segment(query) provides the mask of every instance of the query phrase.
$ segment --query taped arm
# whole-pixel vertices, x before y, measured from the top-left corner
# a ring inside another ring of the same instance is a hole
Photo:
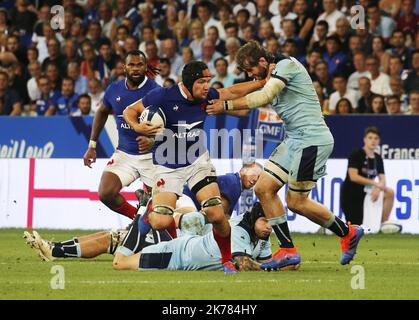
[[[260,91],[249,93],[245,97],[234,100],[229,100],[224,102],[224,109],[228,111],[234,110],[251,109],[259,107],[267,104],[271,102],[275,96],[276,96],[283,90],[286,85],[283,81],[277,78],[272,77]]]

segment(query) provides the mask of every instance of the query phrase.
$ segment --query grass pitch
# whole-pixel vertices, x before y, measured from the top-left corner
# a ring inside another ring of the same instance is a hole
[[[276,299],[419,299],[419,236],[405,235],[368,235],[363,238],[354,261],[348,266],[339,265],[340,249],[337,238],[333,236],[294,234],[294,242],[299,249],[302,256],[302,264],[300,270],[295,272],[243,272],[234,276],[226,276],[220,271],[132,271],[118,272],[111,269],[112,256],[106,255],[91,260],[75,259],[64,259],[51,263],[42,262],[26,244],[22,238],[23,229],[0,229],[0,299],[157,299],[231,299]],[[63,231],[39,230],[44,238],[59,241],[69,239],[74,236],[88,234],[84,231]],[[56,265],[64,266],[65,275],[65,290],[51,289],[51,279],[55,276],[51,272],[51,268]],[[362,290],[362,269],[365,273],[364,288]]]

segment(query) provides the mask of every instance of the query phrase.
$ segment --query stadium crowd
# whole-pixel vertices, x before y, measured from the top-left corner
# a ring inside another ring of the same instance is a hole
[[[99,106],[106,88],[110,82],[124,78],[123,60],[126,53],[137,48],[146,53],[151,77],[164,87],[179,82],[183,65],[195,59],[205,62],[213,74],[212,85],[218,89],[246,80],[247,75],[236,67],[235,55],[243,44],[253,39],[259,41],[272,55],[279,52],[296,58],[305,65],[314,83],[324,114],[345,114],[356,113],[379,114],[419,114],[419,2],[412,0],[322,0],[237,0],[233,1],[179,0],[154,1],[150,0],[35,0],[5,0],[0,3],[0,115],[24,115],[35,116],[68,115],[72,116],[93,115]],[[355,15],[359,12],[352,6],[360,4],[365,10],[364,24]],[[63,10],[51,10],[56,5],[62,5]]]

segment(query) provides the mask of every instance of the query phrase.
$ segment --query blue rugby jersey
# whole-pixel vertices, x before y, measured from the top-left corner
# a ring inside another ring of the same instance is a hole
[[[123,117],[123,110],[129,105],[141,99],[149,92],[159,86],[155,81],[146,77],[144,81],[140,84],[138,88],[131,90],[126,87],[126,78],[116,82],[111,83],[106,90],[103,99],[103,104],[109,109],[113,110],[118,131],[119,141],[117,149],[129,154],[135,155],[139,154],[137,138],[140,135],[133,130],[126,122]]]
[[[220,190],[220,194],[228,200],[230,205],[229,210],[229,214],[231,215],[241,195],[242,191],[241,185],[241,181],[239,173],[227,173],[229,174],[217,176],[217,182]],[[187,185],[185,186],[183,192],[186,195],[190,197],[193,201],[198,211],[202,208],[196,197],[190,190]]]
[[[187,166],[194,162],[196,159],[207,151],[205,133],[203,129],[206,116],[207,116],[206,109],[209,100],[219,99],[219,93],[215,88],[210,88],[207,99],[199,102],[188,100],[185,93],[181,90],[180,85],[174,85],[167,88],[157,88],[148,93],[142,100],[144,107],[160,107],[165,114],[166,118],[166,127],[163,135],[156,136],[156,140],[153,150],[153,160],[154,164],[158,164],[170,168],[178,168]]]

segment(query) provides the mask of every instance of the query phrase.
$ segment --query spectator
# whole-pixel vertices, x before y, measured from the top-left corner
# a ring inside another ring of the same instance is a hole
[[[336,35],[338,36],[340,43],[340,47],[342,51],[347,52],[348,52],[349,48],[350,27],[349,21],[346,17],[342,17],[336,20]]]
[[[400,57],[403,64],[403,68],[406,69],[411,69],[412,66],[411,63],[412,50],[406,46],[406,36],[403,32],[399,30],[395,30],[392,35],[390,43],[391,43],[392,47],[392,49],[390,49],[390,53],[394,55],[396,55]]]
[[[261,23],[260,28],[258,34],[259,42],[261,42],[264,47],[266,47],[266,43],[269,39],[273,38],[277,38],[276,37],[274,33],[274,29],[272,23],[269,21],[265,21]],[[282,38],[282,42],[286,40]]]
[[[55,90],[60,90],[61,86],[61,79],[57,65],[53,62],[50,62],[46,64],[46,66],[45,73],[51,84],[52,89]]]
[[[334,91],[333,89],[332,78],[329,76],[327,68],[328,67],[327,63],[323,60],[320,60],[316,63],[315,68],[315,75],[314,80],[319,82],[324,89],[325,98],[329,98],[330,94]]]
[[[341,98],[337,103],[336,108],[336,112],[334,113],[341,115],[352,114],[353,112],[353,110],[352,105],[350,100],[346,98]]]
[[[327,22],[323,20],[321,20],[316,24],[315,31],[315,36],[313,36],[310,42],[309,46],[310,50],[315,50],[319,51],[323,53],[326,52],[326,40],[328,32],[329,27]]]
[[[273,38],[268,39],[266,42],[266,48],[269,53],[273,55],[277,55],[281,48],[279,43],[277,39],[273,37]]]
[[[89,79],[95,77],[99,77],[99,72],[97,71],[98,65],[98,58],[95,51],[93,47],[89,42],[85,42],[82,46],[83,60],[81,64],[81,71],[80,73]]]
[[[291,20],[293,20],[297,18],[297,14],[293,12],[290,12],[290,9],[287,0],[280,0],[278,3],[278,10],[279,14],[278,15],[274,15],[270,20],[274,29],[275,35],[277,37],[279,37],[283,35],[282,26],[282,21],[286,19]]]
[[[392,94],[389,82],[390,79],[388,75],[384,73],[379,71],[379,63],[377,58],[373,56],[369,56],[366,60],[367,69],[371,75],[369,77],[371,81],[371,90],[373,93],[385,96]]]
[[[31,78],[27,81],[27,90],[30,101],[33,102],[40,98],[41,93],[38,86],[38,78],[40,77],[41,73],[41,66],[39,62],[38,61],[34,61],[29,63],[28,68],[29,73]]]
[[[143,31],[145,27],[149,27],[153,29],[154,29],[154,27],[158,28],[160,33],[163,31],[163,33],[168,30],[162,30],[161,30],[159,25],[153,22],[153,5],[149,3],[143,3],[139,5],[139,7],[141,20],[140,21],[133,32],[133,35],[138,38],[141,38],[142,34],[142,29]]]
[[[22,101],[19,96],[15,90],[9,88],[9,77],[8,73],[4,71],[0,71],[0,116],[4,115],[17,116],[21,115],[22,109]]]
[[[419,91],[416,87],[415,91],[412,91],[409,96],[409,101],[410,105],[409,106],[409,110],[407,113],[407,114],[412,115],[419,115]]]
[[[32,46],[27,49],[27,58],[28,64],[31,63],[35,62],[39,62],[38,57],[39,59],[39,54],[37,48],[34,46]]]
[[[149,42],[154,41],[159,49],[161,45],[161,41],[160,40],[156,38],[154,28],[150,26],[145,26],[142,28],[141,35],[142,35],[141,39],[142,41],[139,46],[139,50],[143,52],[145,52],[146,48],[146,43]]]
[[[124,47],[126,39],[129,35],[129,31],[128,27],[124,25],[121,25],[117,27],[116,32],[116,38],[114,44],[113,42],[113,47],[116,54],[121,58],[125,57],[125,52]]]
[[[91,99],[89,95],[87,94],[83,94],[79,96],[77,100],[77,105],[78,109],[70,115],[73,116],[89,116],[94,115],[94,113],[91,107]]]
[[[191,61],[194,60],[194,57],[192,49],[189,47],[183,47],[181,53],[182,51],[182,58],[184,65],[182,67],[182,71],[184,66],[185,65]]]
[[[11,53],[15,56],[17,60],[25,65],[27,65],[28,61],[27,60],[27,56],[25,51],[19,43],[19,39],[20,38],[15,35],[12,34],[7,37],[6,47],[6,51]]]
[[[239,3],[237,4],[233,7],[233,14],[236,15],[242,10],[246,10],[250,13],[248,14],[253,17],[256,16],[257,12],[257,11],[256,7],[254,3],[248,0],[239,0]]]
[[[233,74],[230,74],[227,72],[228,68],[228,63],[226,59],[221,57],[216,59],[214,64],[216,72],[216,76],[212,78],[210,83],[211,85],[215,82],[221,82],[223,85],[223,87],[228,87],[234,84],[234,82],[236,78]]]
[[[330,95],[329,104],[329,110],[331,113],[335,113],[337,104],[339,100],[343,98],[347,98],[349,100],[351,104],[351,109],[353,105],[354,106],[357,106],[358,96],[356,92],[354,90],[347,88],[347,81],[345,77],[341,74],[338,74],[333,77],[333,86],[336,91]]]
[[[173,39],[175,36],[175,27],[178,22],[178,18],[177,9],[176,3],[168,3],[166,7],[166,10],[165,19],[160,19],[156,26],[158,39],[162,40],[169,39]]]
[[[354,65],[356,71],[349,76],[348,81],[348,88],[357,91],[359,90],[359,79],[362,77],[368,77],[369,73],[366,68],[366,58],[364,53],[363,52],[359,52],[354,55],[353,61]]]
[[[403,65],[400,57],[396,55],[392,56],[391,56],[389,60],[389,64],[388,75],[391,77],[397,78],[406,79],[408,75],[408,71],[403,69]]]
[[[188,24],[184,22],[178,22],[175,26],[174,30],[176,42],[178,51],[179,51],[184,47],[185,47],[189,46],[190,40],[188,34]],[[212,27],[208,30],[212,30],[210,29],[213,28],[217,31],[217,38],[218,36],[218,30],[216,27]]]
[[[159,68],[160,72],[159,73],[156,77],[155,80],[158,85],[163,86],[164,81],[168,78],[175,79],[179,78],[171,72],[171,64],[169,59],[165,58],[161,58],[160,61]]]
[[[385,51],[385,44],[383,38],[379,36],[373,36],[372,45],[372,55],[377,58],[380,64],[380,66],[379,70],[385,73],[388,73],[388,70],[390,55],[389,53]]]
[[[243,39],[243,28],[248,24],[250,19],[250,15],[248,11],[246,9],[242,9],[240,10],[239,10],[235,17],[235,20],[239,28],[239,37]]]
[[[398,29],[404,34],[409,34],[413,37],[418,28],[419,22],[419,17],[414,11],[414,6],[415,2],[412,0],[402,0],[401,10],[401,14],[399,16],[397,20],[397,29]]]
[[[70,37],[79,45],[80,45],[87,40],[86,33],[86,26],[85,26],[80,18],[76,18],[71,25],[70,30]]]
[[[317,94],[319,101],[320,104],[322,109],[322,113],[325,114],[329,114],[329,101],[325,96],[324,89],[319,81],[313,81],[313,85]]]
[[[213,14],[210,3],[207,1],[203,1],[197,4],[197,14],[199,19],[202,23],[205,31],[203,35],[207,35],[208,29],[212,26],[213,26],[217,27],[220,35],[220,38],[225,39],[226,36],[224,28],[220,21],[217,20],[213,18],[212,14]]]
[[[372,52],[372,39],[373,37],[371,33],[369,33],[368,28],[368,20],[365,20],[365,28],[361,28],[361,27],[356,28],[356,35],[360,37],[361,42],[363,50],[367,55],[370,55]]]
[[[225,27],[227,23],[231,22],[231,18],[232,12],[230,5],[225,2],[222,2],[218,7],[218,17],[220,21],[222,28],[222,30],[219,29],[220,38],[225,41],[227,37]]]
[[[407,94],[409,94],[413,91],[419,88],[419,49],[418,49],[413,52],[412,57],[412,69],[409,73],[407,77],[404,81],[404,88]]]
[[[226,54],[226,52],[225,41],[219,38],[219,35],[217,27],[213,26],[211,26],[208,30],[207,35],[207,39],[208,39],[214,43],[216,52],[218,52],[223,56],[227,55]]]
[[[390,79],[390,87],[394,95],[397,95],[400,99],[401,106],[401,110],[404,114],[408,111],[409,103],[409,99],[408,95],[404,92],[403,85],[403,83],[400,77],[393,77],[391,78]]]
[[[254,24],[254,30],[258,30],[262,21],[269,20],[273,17],[273,15],[269,10],[269,5],[271,1],[269,0],[256,0],[257,15]]]
[[[253,40],[258,41],[258,39],[256,37],[255,29],[256,30],[257,30],[253,24],[247,23],[243,28],[242,30],[243,34],[243,39],[246,43],[251,41]],[[225,51],[224,56],[226,53]],[[220,53],[222,53],[221,51]]]
[[[392,18],[382,15],[380,15],[380,11],[377,4],[375,2],[371,2],[367,7],[367,15],[369,22],[369,31],[371,34],[380,36],[387,42],[391,36],[396,27],[396,23]]]
[[[55,34],[49,22],[46,22],[42,24],[42,35],[33,34],[32,38],[32,42],[34,46],[36,46],[37,49],[39,54],[38,55],[38,61],[42,64],[44,60],[48,57],[48,52],[47,43],[50,39],[54,39],[55,38]]]
[[[78,64],[74,62],[72,62],[68,64],[67,71],[67,76],[73,79],[75,85],[74,90],[76,94],[80,95],[84,94],[88,92],[88,81],[86,77],[80,74],[80,68]]]
[[[5,66],[5,70],[8,74],[9,78],[9,88],[14,90],[18,93],[23,105],[25,105],[29,103],[29,98],[27,88],[27,83],[24,79],[22,75],[21,65],[17,62],[12,62]]]
[[[34,106],[31,111],[35,113],[39,116],[44,116],[47,110],[51,107],[55,108],[58,99],[61,93],[57,90],[53,90],[51,83],[46,75],[41,75],[38,80],[38,85],[41,93],[39,98],[36,101]]]
[[[309,51],[307,55],[305,66],[311,78],[314,79],[315,77],[315,66],[318,61],[321,60],[322,53],[318,50],[315,50],[313,49]]]
[[[231,38],[229,37],[236,38],[240,41],[240,45],[244,45],[245,44],[244,40],[239,37],[239,27],[237,23],[235,22],[228,22],[224,27],[224,28],[226,32],[226,38]],[[272,25],[271,28],[273,29]],[[259,32],[260,34],[260,29]]]
[[[61,95],[57,100],[56,105],[51,105],[48,109],[45,114],[46,116],[55,115],[70,115],[78,110],[78,95],[74,91],[74,80],[69,77],[64,77],[62,81],[61,90]]]
[[[115,19],[116,17],[116,25],[120,25],[123,18],[128,18],[133,21],[134,28],[138,23],[140,18],[136,9],[136,7],[131,7],[130,5],[130,1],[128,0],[117,0],[116,3],[117,13]]]
[[[386,101],[387,109],[387,113],[391,115],[398,115],[403,114],[401,111],[401,104],[399,96],[395,95],[390,95],[392,96],[387,97]]]
[[[371,91],[371,82],[369,78],[370,77],[362,77],[358,80],[359,86],[359,93],[361,97],[358,101],[357,106],[357,112],[360,113],[365,113],[372,108],[372,99],[374,95]]]
[[[235,60],[237,52],[238,51],[240,47],[240,43],[238,39],[236,38],[227,38],[226,41],[226,48],[228,55],[224,57],[227,60],[228,64],[228,73],[233,75],[237,77],[235,78],[239,78],[243,77],[243,75],[241,71],[237,68],[237,64]]]
[[[377,94],[373,96],[371,105],[371,109],[367,110],[366,113],[381,114],[386,114],[387,112],[384,100],[384,96],[380,95]]]
[[[305,63],[305,59],[304,55],[299,53],[299,49],[297,44],[295,40],[293,39],[287,39],[284,44],[283,47],[283,53],[285,56],[289,56],[294,57],[300,62],[303,64]]]
[[[326,51],[323,55],[323,59],[328,65],[328,71],[329,75],[333,76],[337,71],[338,73],[338,69],[345,59],[346,58],[345,53],[341,51],[339,38],[336,36],[328,36],[326,40]],[[330,0],[326,0],[324,1],[328,1]]]
[[[145,53],[147,57],[147,64],[152,67],[152,68],[157,69],[160,62],[160,58],[158,55],[158,49],[156,43],[153,41],[146,43],[146,49]]]
[[[316,24],[316,26],[318,22],[323,20],[327,22],[329,27],[328,34],[327,33],[328,36],[334,34],[336,30],[336,23],[338,19],[344,17],[344,14],[337,9],[337,4],[335,0],[323,0],[323,3],[324,13],[320,15],[317,19]]]
[[[102,36],[107,38],[112,40],[115,36],[116,30],[116,23],[115,19],[112,15],[112,10],[108,2],[102,2],[99,7],[99,16],[100,20],[99,21],[102,27]]]
[[[70,62],[74,62],[78,64],[82,63],[81,62],[81,58],[78,54],[78,46],[76,42],[72,39],[71,38],[65,40],[64,53],[64,63],[67,67]]]
[[[182,70],[181,69],[183,62],[181,57],[178,53],[177,55],[176,45],[176,41],[173,39],[165,39],[162,43],[163,51],[163,55],[165,58],[170,60],[171,66],[171,73],[176,76],[173,78],[175,79],[179,76],[180,76]]]
[[[94,78],[93,78],[88,81],[88,95],[90,96],[91,100],[91,108],[94,114],[98,109],[102,101],[104,94],[103,88],[101,83],[98,79]]]
[[[192,39],[190,46],[192,48],[194,55],[196,59],[200,59],[202,56],[202,43],[204,39],[205,33],[204,27],[203,23],[199,20],[195,20],[191,22],[190,27],[190,33],[191,31],[190,39]]]
[[[218,90],[219,89],[224,88],[223,84],[221,83],[223,82],[217,81],[213,82],[213,84],[212,82],[211,87]]]
[[[60,45],[59,41],[55,38],[52,38],[48,40],[47,44],[48,52],[48,56],[42,63],[42,69],[45,70],[47,64],[51,62],[52,62],[58,67],[60,74],[65,74],[66,72],[66,67],[65,63],[64,58],[61,54],[60,49]]]
[[[129,52],[137,49],[139,46],[138,40],[134,36],[130,35],[126,38],[124,45],[124,56]]]
[[[209,70],[213,75],[215,72],[215,66],[214,64],[215,60],[222,57],[220,53],[215,51],[215,47],[214,43],[210,40],[209,39],[205,39],[202,43],[202,61],[207,64]]]
[[[34,25],[37,20],[37,15],[32,11],[28,9],[30,2],[27,0],[16,0],[15,7],[12,8],[9,13],[10,15],[10,19],[13,23],[13,26],[25,40],[24,43],[27,44],[31,42],[29,40],[33,32]]]
[[[297,29],[297,34],[300,39],[305,43],[303,44],[307,44],[312,36],[314,27],[315,21],[313,14],[309,12],[309,8],[306,0],[296,0],[294,6],[294,11],[297,15],[296,20],[295,18]]]
[[[42,36],[43,34],[43,26],[44,22],[49,24],[51,20],[51,8],[48,4],[44,4],[39,8],[38,13],[38,18],[34,25],[33,30],[33,35]]]
[[[117,59],[114,70],[112,69],[110,78],[110,82],[118,81],[124,79],[125,77],[124,60],[120,59]]]
[[[111,71],[115,68],[117,59],[118,58],[116,54],[112,52],[111,45],[109,41],[104,41],[101,45],[99,51],[99,55],[97,59],[97,65],[93,68],[98,71],[99,78],[104,84],[108,85],[111,74]]]
[[[97,51],[100,49],[100,48],[101,43],[106,39],[102,36],[102,28],[100,23],[96,21],[93,21],[88,24],[87,33],[86,37]]]
[[[384,191],[384,197],[383,210],[381,214],[381,223],[387,221],[392,210],[394,199],[394,191],[386,186],[386,181],[383,160],[379,154],[374,151],[380,142],[380,133],[378,129],[374,127],[369,127],[365,129],[364,138],[364,145],[362,149],[355,150],[348,158],[348,169],[346,177],[341,190],[341,204],[346,220],[354,224],[362,224],[364,216],[364,198],[369,195],[373,202],[377,201],[380,192]],[[379,182],[375,181],[378,176]]]

